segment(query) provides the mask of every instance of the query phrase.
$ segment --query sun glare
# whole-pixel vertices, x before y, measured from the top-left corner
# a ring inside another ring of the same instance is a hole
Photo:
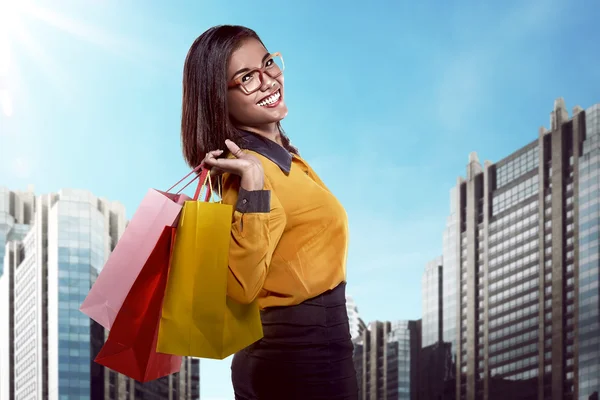
[[[11,95],[8,85],[9,83],[9,71],[11,54],[10,49],[10,45],[12,30],[18,14],[18,0],[0,0],[0,109],[3,114],[9,117],[12,115],[13,111]]]
[[[26,82],[21,82],[18,68],[22,57],[27,55],[28,61],[39,67],[39,72],[48,76],[48,82],[53,86],[61,91],[69,87],[70,81],[69,76],[64,74],[64,68],[57,66],[40,39],[36,27],[41,24],[58,30],[76,39],[82,40],[121,56],[129,56],[141,46],[93,26],[87,21],[73,17],[58,11],[52,7],[48,8],[42,7],[37,0],[0,0],[0,115],[10,116],[20,108],[18,104],[12,104],[15,98],[23,99],[26,91]],[[17,89],[19,93],[15,95]]]
[[[19,1],[20,0],[0,0],[0,38],[8,39],[8,36],[10,36],[17,19],[21,7]]]

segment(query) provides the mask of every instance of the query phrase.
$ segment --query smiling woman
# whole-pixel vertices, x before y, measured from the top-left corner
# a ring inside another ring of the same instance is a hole
[[[282,130],[281,121],[288,115],[282,53],[270,51],[253,30],[242,26],[215,26],[200,35],[192,45],[184,64],[182,130],[184,157],[191,166],[202,164],[220,177],[223,203],[232,205],[227,294],[232,301],[247,304],[256,301],[260,309],[264,337],[234,355],[231,366],[231,377],[236,400],[314,400],[319,399],[358,400],[358,386],[352,355],[353,349],[345,301],[348,219],[343,206],[299,153]]]

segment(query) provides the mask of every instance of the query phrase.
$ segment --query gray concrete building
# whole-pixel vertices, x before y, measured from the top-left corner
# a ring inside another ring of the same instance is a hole
[[[471,154],[465,179],[459,178],[452,199],[454,217],[445,235],[449,238],[444,245],[444,268],[449,263],[455,263],[457,288],[455,320],[456,332],[456,399],[590,399],[600,391],[600,310],[599,291],[600,269],[599,245],[600,207],[600,104],[584,110],[576,106],[570,118],[562,99],[558,99],[551,114],[550,129],[541,128],[537,139],[498,162],[480,164],[476,154]]]

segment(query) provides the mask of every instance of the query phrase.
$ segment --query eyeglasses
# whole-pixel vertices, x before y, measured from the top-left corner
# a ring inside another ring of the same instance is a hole
[[[251,94],[260,89],[264,82],[263,74],[265,74],[272,78],[277,78],[284,72],[284,62],[282,56],[278,51],[269,55],[262,68],[256,68],[244,73],[231,81],[228,85],[228,88],[233,88],[239,86],[246,95]]]

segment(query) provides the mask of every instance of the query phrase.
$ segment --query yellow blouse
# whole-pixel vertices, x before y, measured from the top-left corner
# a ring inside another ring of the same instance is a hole
[[[348,221],[344,208],[311,168],[301,157],[290,153],[277,143],[250,133],[244,133],[244,143],[239,143],[243,149],[255,155],[262,163],[265,174],[264,190],[246,191],[240,187],[240,178],[226,173],[223,177],[223,203],[235,205],[233,214],[229,260],[228,296],[239,302],[249,303],[257,299],[260,308],[295,305],[335,287],[346,279],[346,265],[348,242]]]

